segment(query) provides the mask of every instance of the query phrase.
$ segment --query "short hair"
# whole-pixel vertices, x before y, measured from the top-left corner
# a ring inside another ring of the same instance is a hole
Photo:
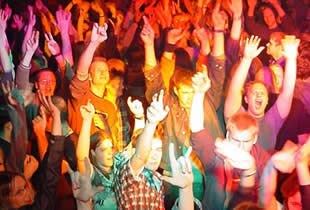
[[[55,72],[51,69],[49,68],[43,68],[45,69],[41,69],[35,72],[34,71],[35,77],[35,81],[39,81],[38,80],[40,73],[45,72],[49,72],[53,73],[56,79],[57,79]]]
[[[270,37],[270,41],[272,38],[276,43],[277,45],[281,45],[281,40],[285,38],[286,34],[282,32],[275,32],[271,33]]]
[[[264,86],[268,94],[268,89],[266,85],[262,82],[260,81],[255,80],[253,81],[248,82],[245,86],[244,94],[247,94],[255,84],[260,84]]]
[[[255,130],[255,134],[257,134],[259,129],[259,127],[256,119],[248,113],[246,112],[239,112],[241,113],[236,113],[230,117],[227,123],[226,129],[229,131],[231,131],[232,126],[233,127],[240,131],[244,131],[250,129],[250,128],[254,128]]]
[[[194,72],[191,70],[176,66],[175,69],[174,73],[171,79],[171,87],[176,87],[177,89],[181,87],[182,85],[186,85],[187,86],[192,87],[192,77],[194,76]]]

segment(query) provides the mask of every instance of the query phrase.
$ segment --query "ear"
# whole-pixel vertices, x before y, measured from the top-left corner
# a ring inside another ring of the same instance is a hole
[[[178,90],[174,85],[173,89],[173,93],[174,91],[175,95],[179,97]]]
[[[246,94],[244,97],[245,102],[248,104],[248,100]]]

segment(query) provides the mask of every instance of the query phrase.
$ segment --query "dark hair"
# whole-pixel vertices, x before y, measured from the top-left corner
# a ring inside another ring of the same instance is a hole
[[[20,176],[23,178],[25,178],[18,173],[14,172],[10,172],[6,171],[7,172],[0,172],[0,209],[9,209],[11,206],[10,200],[9,199],[11,190],[13,186],[13,182],[12,182],[15,177]]]
[[[297,65],[297,78],[304,79],[305,79],[309,78],[310,74],[310,43],[309,41],[301,40],[301,41],[298,48]]]
[[[176,66],[175,69],[174,73],[171,79],[171,88],[176,87],[177,89],[181,87],[182,85],[186,85],[192,87],[192,77],[194,76],[194,72],[191,70]]]

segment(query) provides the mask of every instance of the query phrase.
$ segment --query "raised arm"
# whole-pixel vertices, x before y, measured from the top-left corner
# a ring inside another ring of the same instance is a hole
[[[224,110],[224,114],[225,118],[229,118],[240,109],[242,101],[242,91],[248,72],[250,66],[253,59],[260,54],[260,53],[264,48],[265,47],[260,47],[258,48],[260,41],[261,40],[257,37],[251,36],[251,38],[246,40],[246,43],[244,51],[244,55],[241,60],[233,76],[232,75],[232,80],[230,84],[225,102]]]
[[[211,54],[216,57],[219,56],[223,56],[224,54],[224,38],[225,20],[225,12],[220,10],[220,3],[216,3],[216,4],[212,12],[212,19],[214,30],[213,37],[214,35],[214,41],[212,50]]]
[[[36,15],[35,15],[33,10],[34,10],[33,6],[28,5],[27,9],[28,11],[28,18],[29,18],[27,26],[26,24],[26,29],[23,42],[22,45],[22,55],[26,53],[27,49],[27,41],[32,38],[31,37],[33,32],[33,28],[36,23]]]
[[[8,46],[6,32],[7,21],[9,17],[7,13],[3,10],[0,9],[0,62],[3,68],[3,71],[6,72],[11,72],[13,67],[9,57],[8,53],[6,49],[6,46]]]
[[[145,52],[145,64],[144,68],[146,72],[147,71],[154,68],[157,64],[155,53],[154,44],[154,35],[155,37],[154,31],[152,27],[148,21],[147,17],[143,16],[144,25],[142,30],[140,34],[140,36],[144,44]]]
[[[83,120],[81,129],[77,145],[76,154],[78,162],[78,170],[83,174],[84,174],[88,171],[87,170],[84,159],[85,160],[86,158],[90,164],[89,156],[90,146],[90,132],[93,115],[95,114],[95,109],[93,105],[89,101],[87,105],[85,105],[81,106],[80,110]],[[93,168],[91,166],[89,175],[91,176],[93,172]]]
[[[229,3],[229,8],[231,9],[233,18],[232,26],[230,34],[230,37],[234,40],[239,40],[240,38],[242,23],[242,14],[243,4],[242,0],[231,0]]]
[[[26,52],[18,67],[16,74],[16,82],[18,89],[23,90],[27,89],[29,84],[29,76],[31,65],[31,60],[33,55],[38,47],[39,43],[39,32],[37,31],[33,31],[31,37],[26,43]]]
[[[296,79],[296,63],[298,52],[298,47],[300,40],[295,38],[295,36],[286,36],[284,40],[283,38],[281,41],[284,49],[283,54],[286,59],[284,78],[283,82],[283,86],[278,98],[276,102],[280,115],[282,118],[286,118],[288,115],[290,111],[293,97]]]
[[[131,159],[130,161],[130,165],[133,171],[132,171],[134,175],[137,175],[139,171],[143,168],[147,161],[147,159],[151,151],[152,145],[152,141],[154,133],[159,122],[163,120],[167,115],[169,111],[169,110],[168,106],[164,107],[163,102],[164,91],[163,90],[158,94],[160,95],[156,94],[153,96],[153,100],[150,106],[148,107],[147,112],[147,121],[145,126],[138,140],[135,153]]]
[[[66,11],[66,10],[59,9],[56,13],[57,26],[60,31],[61,38],[62,42],[62,54],[65,60],[69,62],[70,66],[73,66],[74,64],[73,58],[72,51],[71,41],[69,35],[69,27],[71,23],[71,13]],[[62,63],[60,58],[56,59],[58,63]],[[63,64],[65,62],[63,61],[62,61]]]
[[[107,27],[108,27],[106,23],[104,26],[99,26],[98,23],[94,23],[91,35],[91,39],[90,41],[81,55],[81,56],[78,62],[77,71],[76,75],[79,80],[84,81],[88,78],[88,74],[89,68],[93,58],[94,53],[96,49],[101,43],[107,39],[107,31],[106,33]]]

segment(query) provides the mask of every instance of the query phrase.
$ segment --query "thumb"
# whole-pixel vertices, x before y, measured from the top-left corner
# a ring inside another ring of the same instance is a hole
[[[168,113],[170,109],[168,105],[166,105],[165,108],[165,112],[167,112]]]

